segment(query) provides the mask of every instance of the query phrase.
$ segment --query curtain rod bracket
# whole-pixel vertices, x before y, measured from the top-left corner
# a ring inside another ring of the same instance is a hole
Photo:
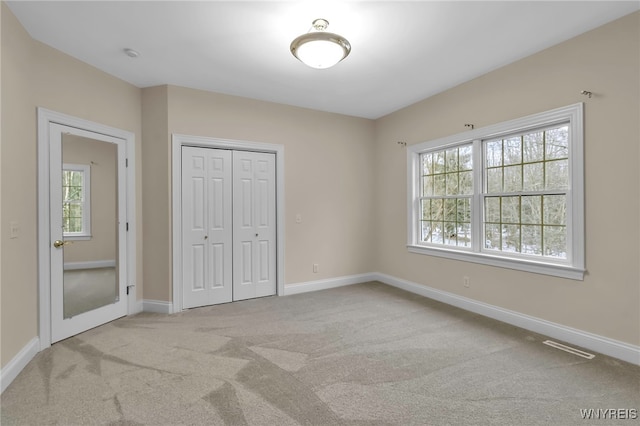
[[[583,95],[588,96],[588,98],[591,98],[593,94],[591,91],[582,90],[580,93]]]

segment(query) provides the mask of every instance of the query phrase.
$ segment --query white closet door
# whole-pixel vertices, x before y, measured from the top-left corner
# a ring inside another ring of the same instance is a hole
[[[232,301],[233,294],[232,281],[232,158],[232,151],[191,147],[182,147],[182,218],[183,308],[190,308]]]
[[[234,271],[233,278],[233,301],[276,294],[276,215],[275,154],[265,153],[233,151],[233,213],[234,217],[233,232]]]

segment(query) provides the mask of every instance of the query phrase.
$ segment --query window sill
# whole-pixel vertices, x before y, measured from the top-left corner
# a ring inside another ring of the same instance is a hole
[[[514,259],[490,255],[485,253],[467,252],[464,251],[414,245],[407,245],[408,251],[412,253],[434,256],[456,260],[465,261],[527,272],[541,274],[582,281],[584,277],[585,270],[571,266],[542,262],[538,262],[525,259]]]
[[[63,235],[64,240],[71,241],[86,241],[91,240],[92,236],[89,234],[77,234],[73,235]]]

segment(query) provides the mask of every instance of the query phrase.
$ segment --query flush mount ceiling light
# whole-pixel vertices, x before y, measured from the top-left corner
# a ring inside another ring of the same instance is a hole
[[[351,48],[350,43],[343,37],[339,35],[325,31],[329,24],[327,20],[323,19],[315,19],[312,24],[313,30],[294,39],[290,45],[290,49],[293,55],[302,62],[313,68],[322,69],[328,68],[338,63],[349,55]]]

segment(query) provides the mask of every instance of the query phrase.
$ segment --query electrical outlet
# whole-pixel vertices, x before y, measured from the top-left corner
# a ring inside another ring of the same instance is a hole
[[[464,276],[463,279],[463,284],[465,288],[469,288],[470,286],[470,280],[468,276]]]
[[[318,273],[319,271],[319,264],[313,264],[313,273]]]

